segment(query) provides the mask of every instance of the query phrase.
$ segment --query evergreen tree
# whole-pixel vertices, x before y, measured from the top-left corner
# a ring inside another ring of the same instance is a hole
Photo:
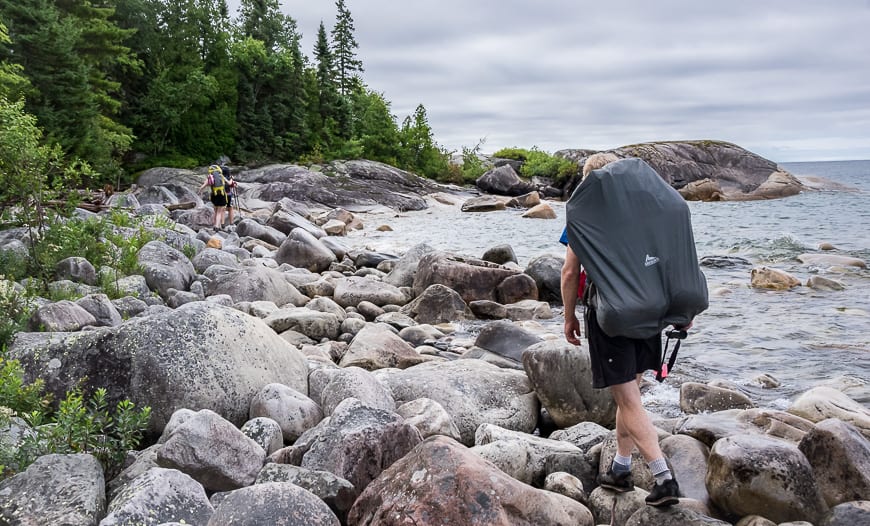
[[[305,98],[303,76],[304,59],[301,52],[295,20],[279,12],[277,2],[258,0],[242,0],[240,24],[245,37],[233,47],[233,62],[238,71],[238,92],[237,123],[240,131],[236,148],[237,156],[243,160],[279,160],[303,152]]]
[[[367,159],[378,161],[397,166],[400,155],[399,131],[395,118],[390,111],[390,103],[384,98],[383,94],[361,88],[352,93],[354,122],[354,141],[360,145],[361,149],[360,156]]]
[[[352,17],[343,0],[337,0],[336,5],[337,12],[336,23],[331,33],[334,52],[334,63],[336,71],[339,92],[344,96],[348,95],[361,82],[354,72],[363,72],[362,61],[357,58],[355,51],[358,47],[354,34],[354,25]]]
[[[21,74],[23,69],[21,65],[13,63],[8,59],[11,50],[9,46],[11,42],[8,36],[8,31],[5,25],[0,22],[0,99],[5,99],[8,101],[16,101],[22,98],[25,91],[28,87],[28,80]]]
[[[342,120],[341,103],[338,88],[335,79],[335,73],[334,58],[327,38],[327,34],[323,23],[321,20],[314,52],[316,65],[315,74],[316,87],[315,96],[310,107],[309,111],[316,111],[317,117],[312,130],[316,136],[314,143],[323,149],[322,151],[328,154],[339,141]]]
[[[413,117],[409,116],[404,120],[400,134],[400,140],[402,147],[403,163],[405,168],[431,178],[438,178],[447,174],[448,168],[447,154],[436,144],[433,133],[428,121],[428,117],[424,106],[420,103],[415,110]]]

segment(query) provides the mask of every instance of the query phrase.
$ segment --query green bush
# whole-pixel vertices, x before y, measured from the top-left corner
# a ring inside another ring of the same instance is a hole
[[[21,291],[17,290],[11,281],[7,281],[0,275],[0,312],[5,313],[0,318],[0,348],[4,348],[11,342],[13,335],[24,328],[34,309],[34,305],[25,291]],[[0,390],[4,387],[0,385]],[[4,405],[1,400],[0,405]]]
[[[536,148],[529,150],[517,148],[507,148],[495,152],[493,156],[521,161],[523,162],[519,175],[526,178],[537,177],[544,177],[553,179],[558,184],[579,173],[579,167],[575,162],[549,154]]]
[[[119,473],[128,451],[138,446],[150,419],[150,407],[137,410],[134,403],[124,399],[111,408],[104,388],[98,388],[88,400],[79,388],[69,391],[54,414],[42,408],[19,414],[33,430],[17,444],[0,444],[0,462],[5,466],[3,475],[8,476],[24,470],[39,457],[48,454],[88,453],[96,457],[102,464],[108,479]],[[5,410],[0,417],[8,420],[17,413]]]

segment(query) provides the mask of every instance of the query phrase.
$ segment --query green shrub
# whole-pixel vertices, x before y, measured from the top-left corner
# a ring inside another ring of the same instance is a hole
[[[506,148],[493,153],[493,157],[507,158],[523,162],[519,175],[526,178],[537,177],[551,178],[558,184],[575,175],[579,172],[579,167],[575,162],[549,154],[536,148],[529,150],[517,148]]]
[[[98,388],[88,400],[79,388],[68,391],[54,415],[40,408],[21,415],[33,431],[14,447],[0,445],[0,460],[6,464],[6,475],[22,471],[39,457],[48,454],[88,453],[96,457],[102,464],[108,479],[120,472],[127,450],[135,449],[139,444],[150,419],[150,407],[145,407],[139,410],[128,399],[120,402],[110,409],[105,388]]]
[[[14,335],[25,327],[27,321],[30,317],[35,306],[25,291],[18,291],[11,281],[7,281],[0,275],[0,312],[5,313],[0,318],[0,348],[5,348],[11,341]],[[1,401],[0,405],[4,405]]]
[[[5,360],[2,355],[5,354],[5,344],[0,352],[0,407],[5,407],[17,414],[22,414],[37,411],[45,411],[50,403],[50,396],[43,396],[43,383],[40,379],[30,384],[25,384],[23,380],[24,371],[17,360]]]

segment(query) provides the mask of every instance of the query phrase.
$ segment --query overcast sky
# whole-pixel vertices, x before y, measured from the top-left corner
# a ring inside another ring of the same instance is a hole
[[[400,122],[420,103],[424,104],[438,144],[456,150],[485,138],[485,154],[503,147],[537,147],[549,152],[567,148],[607,149],[633,143],[663,140],[710,139],[730,141],[777,162],[870,158],[870,0],[731,0],[727,2],[668,0],[542,0],[537,2],[513,0],[345,0],[354,20],[366,85],[385,94]],[[336,12],[334,0],[280,0],[284,12],[294,17],[303,36],[303,52],[312,59],[314,39],[321,19],[331,31]]]

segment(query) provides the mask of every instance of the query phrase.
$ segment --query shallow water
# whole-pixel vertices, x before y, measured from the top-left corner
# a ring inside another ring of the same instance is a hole
[[[837,247],[834,253],[870,260],[870,161],[787,163],[781,165],[798,177],[819,176],[845,185],[852,190],[810,191],[790,198],[767,201],[719,203],[690,203],[698,257],[717,255],[738,256],[752,261],[753,266],[725,269],[704,268],[711,292],[709,309],[697,318],[689,339],[684,343],[672,378],[646,395],[646,401],[663,414],[678,414],[678,384],[683,381],[708,381],[717,377],[742,385],[760,406],[785,408],[796,395],[818,385],[833,385],[870,408],[870,270],[854,268],[827,269],[803,265],[795,258],[805,252],[818,252],[819,243],[828,242]],[[460,198],[455,207],[434,202],[426,211],[365,216],[366,229],[347,237],[351,246],[400,253],[423,241],[438,249],[479,257],[491,246],[507,243],[513,247],[522,268],[535,256],[545,254],[564,255],[558,238],[564,225],[564,202],[549,202],[559,217],[555,220],[522,219],[518,210],[482,213],[464,213],[459,210]],[[815,273],[844,283],[846,290],[826,293],[802,287],[780,293],[750,289],[750,267],[763,264],[787,271],[804,283]],[[766,373],[782,382],[777,389],[763,389],[751,380]],[[544,331],[561,336],[562,314],[558,310],[556,319],[543,322]],[[473,336],[480,324],[468,324],[462,328]],[[392,232],[374,232],[378,225],[390,225]]]

